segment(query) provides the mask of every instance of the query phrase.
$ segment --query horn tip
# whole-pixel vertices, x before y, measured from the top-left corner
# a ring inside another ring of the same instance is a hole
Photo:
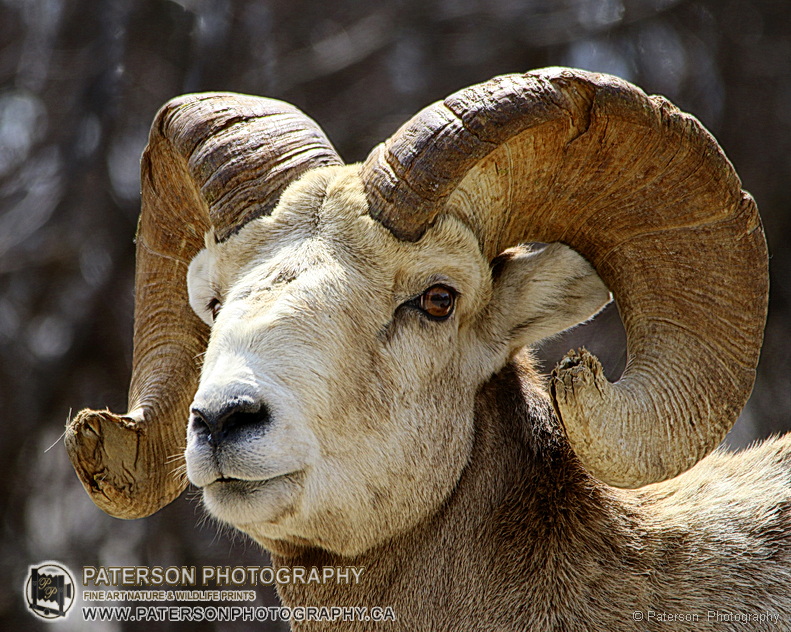
[[[166,481],[160,481],[143,466],[146,440],[146,432],[142,411],[136,410],[124,415],[117,415],[108,410],[83,409],[67,425],[64,440],[68,455],[80,481],[93,502],[108,515],[119,518],[128,519],[142,518],[154,513],[177,497],[186,486],[186,482],[173,477]]]

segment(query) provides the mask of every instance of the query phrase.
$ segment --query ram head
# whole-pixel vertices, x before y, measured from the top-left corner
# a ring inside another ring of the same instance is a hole
[[[129,518],[151,514],[180,494],[187,482],[176,473],[185,452],[187,477],[202,490],[209,513],[249,533],[272,550],[305,543],[343,554],[356,554],[435,513],[460,479],[474,443],[476,394],[522,348],[590,317],[613,295],[627,332],[629,365],[617,383],[607,381],[597,360],[586,352],[569,354],[554,371],[546,393],[535,387],[536,397],[549,397],[571,445],[587,471],[608,484],[633,488],[672,477],[692,466],[719,443],[738,415],[752,389],[766,314],[767,250],[755,205],[716,143],[693,117],[615,77],[565,69],[546,69],[521,75],[508,75],[464,90],[421,111],[359,164],[345,165],[316,124],[290,105],[269,99],[229,94],[194,94],[166,103],[155,119],[142,165],[143,205],[137,241],[135,348],[128,414],[83,410],[71,424],[66,441],[75,469],[97,505],[112,515]],[[552,245],[535,251],[523,245],[534,241]]]

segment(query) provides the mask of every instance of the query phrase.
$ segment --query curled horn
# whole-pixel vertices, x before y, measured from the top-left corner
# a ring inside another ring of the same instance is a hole
[[[752,390],[766,316],[768,288],[768,254],[757,208],[717,143],[695,118],[682,112],[661,97],[649,96],[625,81],[610,76],[566,69],[551,68],[520,75],[503,76],[461,91],[419,113],[369,155],[362,168],[371,214],[400,238],[416,242],[441,213],[456,215],[472,229],[490,260],[507,247],[530,241],[566,243],[588,259],[613,293],[626,330],[629,359],[624,375],[615,383],[608,382],[597,359],[585,351],[567,354],[552,374],[551,387],[553,403],[574,450],[591,473],[607,483],[622,487],[637,487],[671,477],[689,468],[717,445],[735,421]]]
[[[185,444],[190,401],[197,387],[201,355],[208,341],[208,328],[192,313],[187,299],[186,274],[190,261],[203,246],[204,236],[210,228],[221,242],[251,220],[270,213],[287,185],[310,168],[343,163],[318,126],[295,107],[275,100],[234,94],[205,93],[176,98],[163,106],[154,120],[141,166],[142,206],[137,237],[133,366],[127,414],[119,415],[106,411],[82,410],[68,425],[65,440],[68,453],[80,480],[96,504],[108,514],[126,519],[147,516],[175,499],[186,486],[186,477],[177,475]]]

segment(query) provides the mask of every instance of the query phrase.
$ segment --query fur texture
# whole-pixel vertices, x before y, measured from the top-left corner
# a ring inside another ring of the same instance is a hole
[[[583,470],[559,427],[528,355],[522,354],[482,388],[477,398],[475,441],[471,458],[450,498],[435,515],[409,532],[355,558],[341,558],[305,546],[275,557],[277,564],[313,566],[348,564],[367,568],[357,588],[287,586],[280,589],[284,602],[292,604],[392,605],[399,618],[397,630],[456,630],[462,621],[468,630],[635,630],[788,630],[789,626],[791,571],[791,436],[769,441],[739,455],[717,452],[677,479],[636,491],[616,490],[595,480]],[[777,623],[724,622],[716,617],[727,613],[778,615]],[[633,613],[640,612],[644,618],[636,621]]]

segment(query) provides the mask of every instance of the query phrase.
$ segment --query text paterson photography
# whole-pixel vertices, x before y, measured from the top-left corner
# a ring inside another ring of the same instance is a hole
[[[646,611],[634,611],[632,615],[633,620],[639,622],[644,621],[662,623],[695,623],[704,622],[722,624],[732,623],[745,625],[753,623],[770,624],[776,625],[781,621],[780,613],[769,611],[728,611],[710,610],[703,612],[671,612],[648,610]]]
[[[82,571],[82,582],[84,587],[95,587],[188,586],[217,587],[236,586],[265,586],[295,584],[358,584],[365,567],[350,567],[335,566],[315,567],[287,566],[275,568],[268,566],[205,566],[200,568],[193,566],[98,566],[83,566]]]

